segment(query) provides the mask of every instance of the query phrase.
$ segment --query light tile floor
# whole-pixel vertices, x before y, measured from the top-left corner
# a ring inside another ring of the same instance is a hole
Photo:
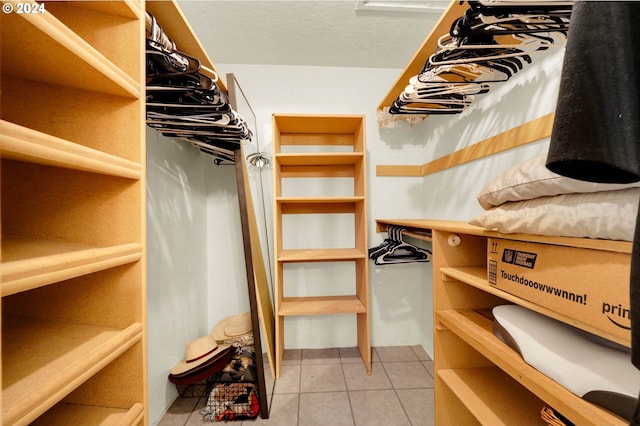
[[[433,362],[421,346],[392,346],[372,348],[372,375],[367,375],[356,348],[286,350],[282,365],[281,377],[274,383],[268,370],[265,379],[267,388],[274,391],[267,396],[271,403],[269,418],[229,422],[238,425],[315,426],[340,426],[345,425],[368,426],[397,426],[401,425],[434,426],[434,399]],[[178,398],[159,422],[157,426],[212,425],[216,423],[204,423],[200,411],[206,403],[206,397],[196,398]]]
[[[280,378],[273,383],[268,365],[265,370],[267,388],[274,391],[267,396],[271,406],[268,419],[258,419],[231,422],[238,425],[250,425],[267,424],[281,426],[340,426],[344,425],[369,426],[397,426],[401,425],[430,426],[434,425],[433,412],[433,361],[421,346],[373,347],[371,375],[367,375],[357,348],[285,350]],[[158,426],[213,425],[203,422],[200,411],[206,403],[206,398],[178,398],[159,422]]]

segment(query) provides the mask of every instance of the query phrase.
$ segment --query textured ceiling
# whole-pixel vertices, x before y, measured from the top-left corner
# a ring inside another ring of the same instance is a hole
[[[308,0],[289,1],[275,0],[248,1],[196,0],[178,0],[179,4],[200,41],[214,63],[328,66],[347,67],[404,68],[440,17],[442,12],[417,12],[373,11],[356,8],[356,0],[336,0],[330,1]],[[432,0],[431,4],[444,7],[449,4],[449,0]]]

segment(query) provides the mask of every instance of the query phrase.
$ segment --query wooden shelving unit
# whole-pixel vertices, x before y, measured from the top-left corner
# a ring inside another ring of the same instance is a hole
[[[144,7],[140,1],[80,2],[45,2],[43,12],[28,14],[17,14],[15,2],[2,2],[14,6],[14,12],[0,16],[1,35],[0,90],[1,249],[2,329],[2,424],[71,424],[75,418],[94,424],[147,424],[146,329],[144,69]]]
[[[287,316],[340,314],[355,314],[357,323],[358,347],[367,372],[371,373],[371,356],[369,326],[369,305],[366,222],[366,189],[365,124],[363,116],[347,115],[301,115],[275,114],[273,118],[274,139],[275,237],[275,287],[274,291],[276,318],[276,377],[279,377],[284,348],[284,321]],[[301,215],[306,214],[345,214],[353,216],[353,247],[332,247],[294,248],[289,246],[283,236],[283,218],[289,215]],[[294,282],[284,283],[285,267],[294,263],[348,262],[354,265],[356,283],[347,295],[322,295],[289,296],[286,289],[297,286]],[[311,185],[302,195],[288,193],[287,181],[316,178],[324,181],[336,178],[347,178],[353,181],[352,191],[348,194],[324,193]]]
[[[524,362],[523,358],[493,335],[490,309],[499,304],[514,303],[630,347],[630,337],[621,339],[593,327],[577,318],[525,300],[489,285],[487,277],[487,238],[497,238],[604,251],[631,254],[631,243],[626,242],[519,234],[501,234],[459,222],[430,220],[377,220],[378,231],[383,232],[388,225],[402,226],[418,235],[419,231],[432,230],[434,315],[436,425],[479,425],[547,424],[541,419],[540,411],[547,403],[576,425],[623,425],[629,423],[618,416],[579,397]],[[450,245],[449,238],[453,234],[460,238],[460,245]]]

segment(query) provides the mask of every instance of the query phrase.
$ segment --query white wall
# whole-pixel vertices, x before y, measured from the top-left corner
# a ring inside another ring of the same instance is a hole
[[[166,380],[172,367],[185,356],[185,343],[206,334],[208,308],[206,300],[207,290],[207,258],[201,254],[206,253],[206,197],[202,158],[199,152],[184,144],[164,137],[155,131],[147,128],[147,248],[148,262],[147,295],[149,406],[149,415],[152,422],[158,420],[177,395],[175,386]]]

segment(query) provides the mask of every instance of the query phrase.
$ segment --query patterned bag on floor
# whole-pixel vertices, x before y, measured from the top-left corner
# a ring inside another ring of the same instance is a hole
[[[207,404],[203,410],[204,422],[222,421],[255,418],[258,414],[260,409],[257,388],[255,384],[251,383],[216,383],[213,388],[209,396]]]

